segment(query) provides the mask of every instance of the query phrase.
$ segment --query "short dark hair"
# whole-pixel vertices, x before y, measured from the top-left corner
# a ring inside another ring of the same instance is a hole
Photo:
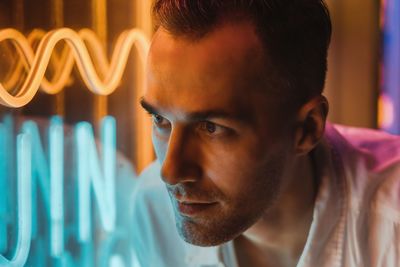
[[[331,23],[328,9],[323,0],[155,0],[152,11],[156,27],[162,27],[172,34],[178,36],[185,36],[193,38],[200,38],[213,30],[223,21],[235,21],[239,18],[249,20],[255,25],[256,31],[267,53],[269,64],[275,73],[274,78],[278,77],[277,88],[285,97],[300,105],[312,97],[322,93],[325,82],[327,66],[327,53],[331,36]]]

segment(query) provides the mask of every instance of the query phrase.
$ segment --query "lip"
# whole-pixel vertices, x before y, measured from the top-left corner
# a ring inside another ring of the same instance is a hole
[[[178,201],[177,204],[178,209],[181,214],[189,216],[193,216],[205,211],[210,208],[211,208],[217,204],[217,202],[182,202]]]

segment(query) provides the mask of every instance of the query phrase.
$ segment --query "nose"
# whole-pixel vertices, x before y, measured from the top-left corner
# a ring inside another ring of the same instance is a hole
[[[164,182],[170,185],[175,185],[179,183],[185,183],[196,182],[201,176],[201,168],[199,165],[200,156],[198,152],[196,140],[189,135],[184,129],[174,128],[171,132],[165,157],[162,163],[161,172],[161,176]]]

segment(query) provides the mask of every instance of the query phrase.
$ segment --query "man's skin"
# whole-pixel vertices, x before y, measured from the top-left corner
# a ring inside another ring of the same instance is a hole
[[[246,21],[232,22],[228,20],[200,39],[193,39],[183,36],[173,36],[161,27],[156,31],[150,50],[147,69],[148,87],[141,104],[153,115],[153,141],[157,157],[162,167],[161,174],[169,193],[174,210],[178,232],[186,242],[201,246],[218,245],[233,239],[240,266],[295,266],[305,245],[311,224],[318,180],[313,169],[310,154],[323,135],[328,105],[324,96],[316,96],[292,113],[276,93],[268,73],[273,66],[266,66],[268,55],[263,48],[252,23]]]

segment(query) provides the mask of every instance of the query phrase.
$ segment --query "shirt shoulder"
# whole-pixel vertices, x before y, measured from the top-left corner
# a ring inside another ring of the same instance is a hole
[[[333,125],[328,128],[328,138],[333,144],[333,148],[339,156],[344,172],[347,193],[350,199],[351,208],[377,213],[392,221],[400,223],[400,137],[376,130]]]
[[[348,237],[345,242],[347,249],[344,254],[344,262],[351,266],[395,266],[399,263],[400,235],[400,137],[376,130],[339,126],[331,126],[328,133],[341,160],[344,172],[347,200],[346,232]]]
[[[389,134],[378,130],[363,128],[349,127],[338,125],[333,125],[328,131],[334,132],[336,129],[336,136],[340,135],[339,139],[343,139],[345,143],[349,146],[350,150],[357,154],[364,156],[368,159],[367,165],[368,169],[378,171],[382,169],[390,168],[391,165],[400,165],[400,136]],[[335,138],[335,132],[330,136]]]
[[[397,266],[400,261],[399,253],[400,247],[400,137],[381,132],[381,131],[328,124],[325,135],[320,147],[324,153],[318,154],[317,160],[321,165],[325,164],[327,171],[324,187],[319,190],[319,201],[316,205],[317,212],[312,225],[310,247],[305,254],[304,266],[315,266],[315,262],[322,263],[317,266]],[[328,155],[326,162],[322,160],[321,155]]]

